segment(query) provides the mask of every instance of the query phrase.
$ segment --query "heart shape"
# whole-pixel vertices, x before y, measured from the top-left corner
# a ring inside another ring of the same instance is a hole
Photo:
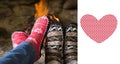
[[[110,14],[108,15],[103,16],[100,20],[97,20],[94,16],[87,14],[88,15],[84,15],[81,19],[81,26],[85,33],[92,39],[98,43],[101,43],[102,42],[111,36],[115,30],[117,26],[117,20],[115,16]]]

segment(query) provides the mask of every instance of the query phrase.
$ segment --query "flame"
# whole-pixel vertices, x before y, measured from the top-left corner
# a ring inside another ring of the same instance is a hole
[[[54,15],[53,14],[53,18],[57,21],[59,22],[59,18],[58,18]]]
[[[47,1],[45,0],[40,0],[40,2],[36,3],[35,2],[35,6],[36,12],[34,17],[37,18],[41,16],[46,15],[48,14]]]
[[[44,45],[45,44],[46,44],[47,41],[45,37],[43,40]]]
[[[49,15],[50,19],[58,22],[60,21],[59,18],[58,18],[54,15],[50,15],[50,17]]]

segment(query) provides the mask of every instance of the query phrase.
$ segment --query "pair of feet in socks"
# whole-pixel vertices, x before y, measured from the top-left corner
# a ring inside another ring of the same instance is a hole
[[[54,64],[52,63],[57,64],[77,64],[77,25],[73,23],[69,24],[66,28],[64,33],[63,30],[63,29],[60,23],[53,23],[55,24],[51,24],[49,28],[47,33],[47,37],[46,50],[45,49],[46,53],[46,59],[45,57],[46,64]]]

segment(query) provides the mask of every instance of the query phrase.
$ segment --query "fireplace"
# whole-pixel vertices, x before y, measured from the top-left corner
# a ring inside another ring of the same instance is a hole
[[[35,4],[40,2],[41,1],[45,1],[44,4],[45,2],[45,7],[47,7],[45,11],[44,10],[44,15],[49,15],[53,17],[55,16],[55,17],[59,19],[59,23],[60,21],[64,27],[65,26],[70,23],[72,22],[77,23],[77,0],[11,0],[13,1],[9,0],[1,0],[0,3],[0,9],[1,7],[0,12],[0,56],[1,56],[6,52],[11,49],[12,49],[11,45],[11,41],[10,36],[11,38],[11,33],[17,30],[23,30],[23,31],[27,29],[28,29],[28,31],[32,28],[27,27],[30,26],[32,27],[32,24],[35,22],[33,21],[37,18],[36,16],[36,12],[37,14]],[[7,47],[6,49],[6,45],[9,45],[8,49]],[[4,43],[1,43],[2,42]]]

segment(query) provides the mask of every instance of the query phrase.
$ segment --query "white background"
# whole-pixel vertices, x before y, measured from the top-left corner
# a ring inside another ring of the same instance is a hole
[[[119,0],[78,0],[78,64],[120,64],[120,4]],[[88,37],[83,30],[80,24],[80,20],[82,16],[87,15],[85,14],[90,14],[94,16],[99,20],[101,18],[105,15],[109,14],[113,14],[117,19],[117,27],[113,34],[107,39],[103,42],[101,43],[97,43],[93,40]]]

